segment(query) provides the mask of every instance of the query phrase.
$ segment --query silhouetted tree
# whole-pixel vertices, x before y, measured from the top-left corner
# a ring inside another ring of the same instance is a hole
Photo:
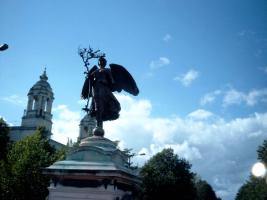
[[[195,185],[197,190],[197,200],[218,200],[221,198],[217,198],[217,197],[214,191],[210,185],[205,181],[200,179],[198,179],[195,181]]]
[[[241,186],[236,196],[235,200],[266,200],[267,198],[267,186],[265,178],[258,178],[252,176],[252,174],[249,178],[249,180]],[[264,163],[266,167],[267,161],[267,140],[264,140],[263,144],[259,146],[257,151],[258,155],[258,160]]]
[[[5,159],[6,157],[8,147],[9,139],[9,135],[8,137],[9,132],[9,128],[7,124],[3,119],[4,118],[0,118],[0,160]]]
[[[258,160],[262,161],[263,163],[267,164],[267,140],[264,140],[263,144],[259,146],[257,151],[258,155]]]
[[[196,200],[196,191],[193,180],[194,174],[190,170],[191,166],[185,159],[181,159],[176,155],[174,154],[172,149],[165,149],[152,157],[141,169],[140,173],[143,181],[142,188],[143,199],[147,200],[168,199],[191,200]]]
[[[256,178],[251,176],[249,180],[244,184],[241,186],[236,196],[235,200],[266,200],[267,198],[267,187],[266,182],[264,178]]]

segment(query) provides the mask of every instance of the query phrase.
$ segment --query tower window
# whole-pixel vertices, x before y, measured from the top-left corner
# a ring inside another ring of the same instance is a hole
[[[44,111],[47,112],[49,103],[49,98],[47,98],[45,104]]]
[[[35,110],[36,109],[37,99],[38,101],[37,97],[34,97],[33,101],[32,108],[31,110]]]

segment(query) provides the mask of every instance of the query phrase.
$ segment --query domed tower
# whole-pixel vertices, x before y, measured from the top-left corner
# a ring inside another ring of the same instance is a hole
[[[54,95],[49,83],[47,82],[48,78],[46,74],[46,70],[45,69],[43,73],[40,77],[40,80],[33,85],[33,87],[29,90],[28,97],[27,109],[24,112],[24,116],[22,117],[22,121],[21,126],[24,127],[36,127],[41,126],[45,127],[47,131],[51,133],[52,123],[52,114],[51,114],[53,99],[54,101]]]
[[[93,130],[96,126],[96,119],[91,117],[89,114],[86,114],[82,120],[81,121],[79,127],[80,125],[80,131],[79,135],[78,140],[81,140],[90,136],[93,136]]]

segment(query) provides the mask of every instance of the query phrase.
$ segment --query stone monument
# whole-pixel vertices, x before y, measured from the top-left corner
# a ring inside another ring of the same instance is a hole
[[[51,179],[51,183],[49,187],[49,200],[64,200],[68,199],[83,200],[112,200],[135,199],[136,192],[140,182],[137,171],[129,167],[129,156],[122,151],[117,147],[117,143],[110,140],[104,137],[103,121],[114,120],[119,118],[120,104],[112,93],[114,91],[120,91],[124,90],[134,95],[138,95],[139,91],[133,78],[125,68],[119,65],[111,64],[109,69],[105,68],[106,62],[105,55],[93,50],[90,48],[80,50],[79,53],[83,60],[87,71],[85,72],[86,76],[85,82],[82,91],[82,97],[88,100],[84,109],[87,113],[80,123],[80,133],[78,139],[80,143],[78,147],[72,149],[68,154],[65,160],[56,162],[44,170],[44,173],[50,175]],[[95,66],[89,70],[89,59],[98,58],[99,69]],[[89,109],[89,98],[92,98]]]

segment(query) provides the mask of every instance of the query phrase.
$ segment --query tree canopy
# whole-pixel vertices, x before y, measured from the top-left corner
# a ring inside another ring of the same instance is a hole
[[[204,180],[198,179],[195,181],[195,185],[197,190],[197,200],[219,200],[221,199],[217,197],[214,191],[209,183]]]
[[[46,131],[42,128],[38,130],[37,129],[36,133],[21,140],[13,144],[11,148],[7,154],[7,161],[1,164],[0,187],[1,191],[0,191],[2,199],[18,199],[22,200],[27,199],[44,199],[48,194],[47,188],[49,184],[49,177],[42,174],[42,168],[49,166],[61,157],[62,157],[63,152],[57,152],[54,148],[49,145],[49,140],[46,136]]]
[[[165,149],[152,157],[142,168],[140,172],[143,182],[142,187],[143,191],[143,199],[147,200],[164,199],[194,200],[195,200],[196,196],[196,191],[193,180],[194,174],[190,171],[191,165],[184,159],[179,158],[173,151],[172,149]]]
[[[264,178],[256,178],[251,176],[249,180],[244,184],[241,186],[237,194],[235,199],[238,200],[266,200],[267,198],[267,187],[266,182]]]
[[[264,140],[263,144],[259,146],[257,151],[258,155],[258,160],[262,161],[263,163],[267,164],[267,140]]]
[[[248,180],[240,187],[235,199],[236,200],[266,200],[267,198],[267,184],[265,178],[267,177],[257,177],[257,178],[250,175],[249,180]],[[267,140],[264,140],[263,144],[259,146],[257,151],[258,155],[258,160],[262,162],[267,166]]]
[[[4,118],[0,118],[0,160],[5,159],[6,157],[8,147],[9,139],[9,128],[7,124],[3,119]]]

